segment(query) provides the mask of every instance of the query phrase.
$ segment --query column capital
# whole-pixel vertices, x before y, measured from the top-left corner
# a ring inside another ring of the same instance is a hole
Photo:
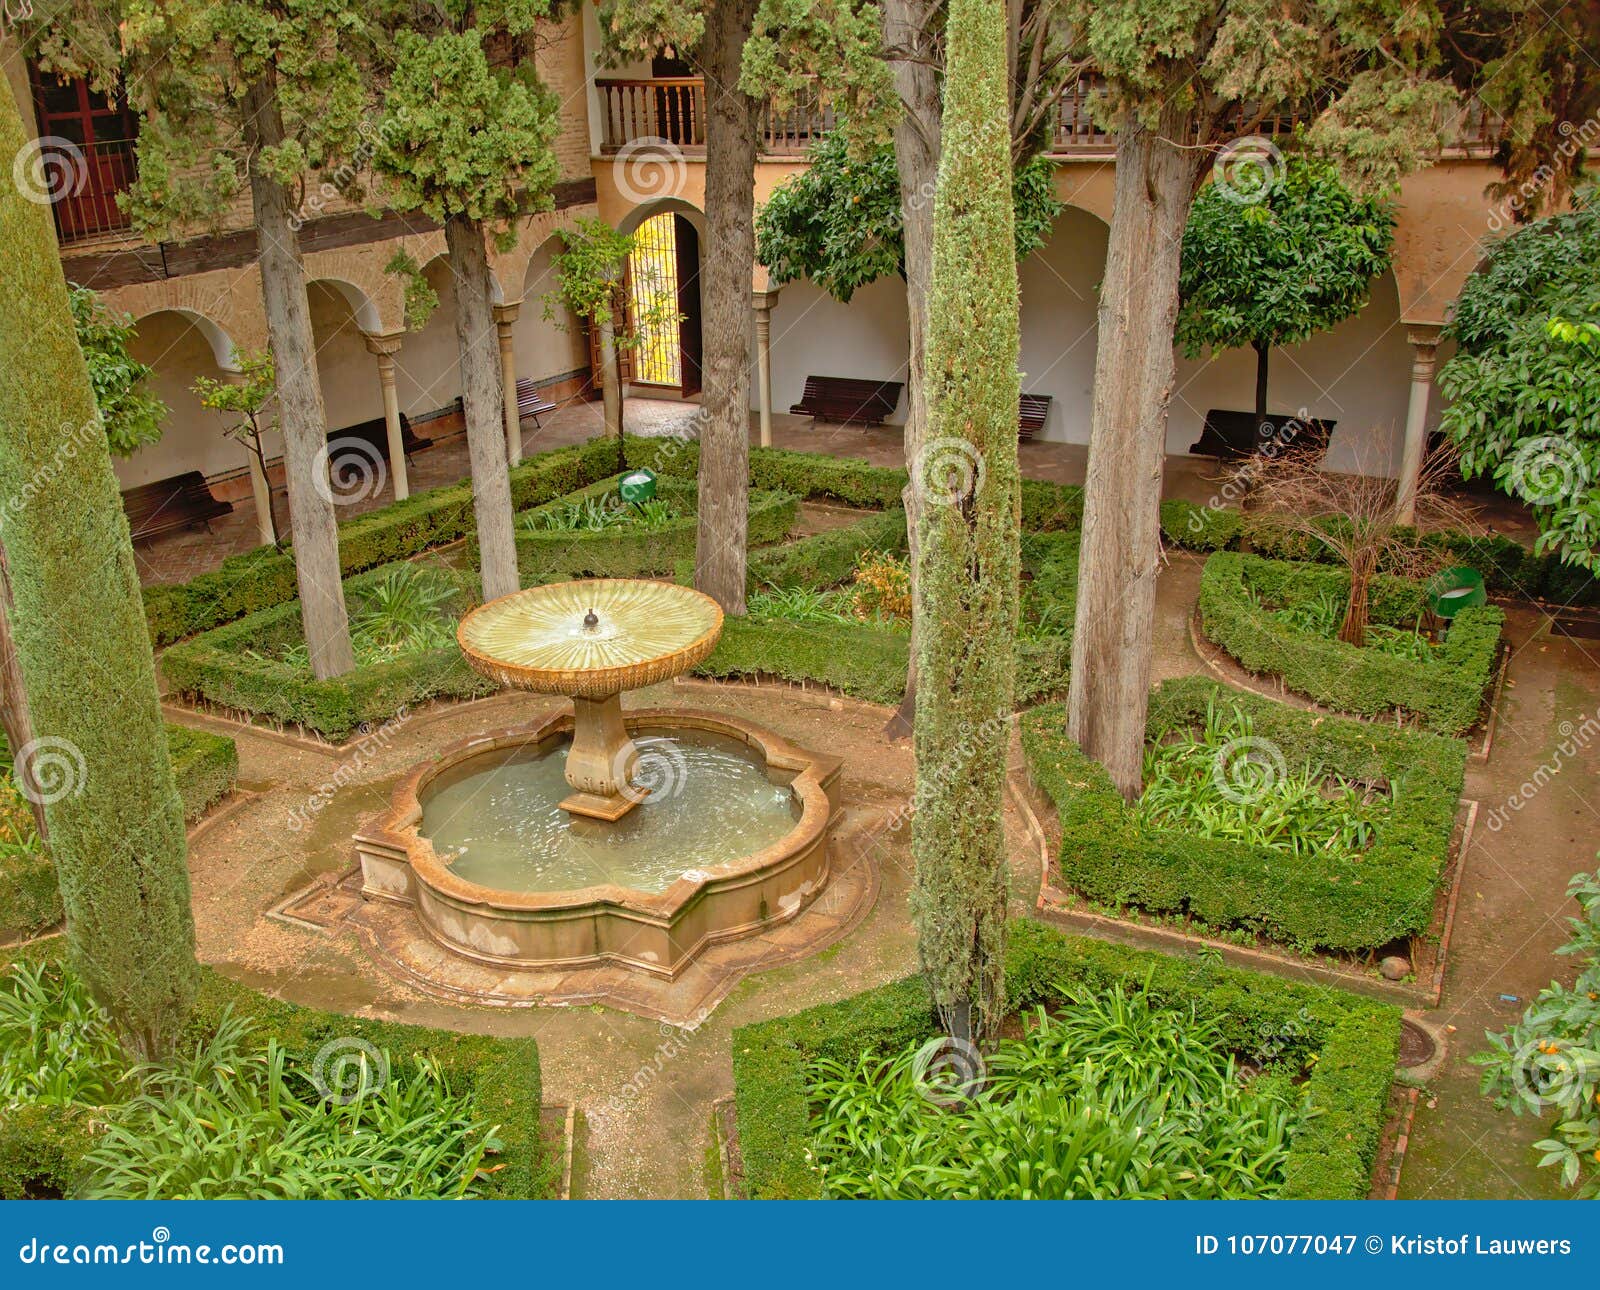
[[[779,290],[775,288],[768,289],[756,289],[752,291],[752,306],[758,313],[768,313],[778,303]]]
[[[1408,343],[1417,348],[1435,348],[1439,343],[1444,324],[1440,323],[1406,321],[1405,326]]]
[[[379,357],[392,357],[400,349],[405,337],[405,332],[379,333],[371,333],[363,332],[362,334],[367,350],[372,354]]]
[[[494,304],[492,310],[494,320],[497,325],[503,328],[509,328],[518,318],[523,301],[518,300],[513,302]]]

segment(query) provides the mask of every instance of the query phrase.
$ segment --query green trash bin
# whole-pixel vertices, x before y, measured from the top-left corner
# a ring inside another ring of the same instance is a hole
[[[618,487],[619,495],[624,502],[636,505],[654,499],[656,495],[656,476],[652,471],[643,468],[629,472],[621,478]]]
[[[1484,605],[1488,599],[1482,575],[1468,567],[1452,567],[1437,574],[1428,584],[1427,593],[1431,609],[1440,619],[1451,620],[1461,609]]]

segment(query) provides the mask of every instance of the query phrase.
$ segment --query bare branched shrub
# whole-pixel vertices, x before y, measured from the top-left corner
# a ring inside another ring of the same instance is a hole
[[[1276,456],[1260,455],[1241,464],[1234,472],[1255,528],[1302,536],[1311,550],[1323,547],[1350,572],[1350,587],[1339,639],[1360,647],[1365,642],[1371,580],[1378,571],[1421,581],[1448,565],[1450,553],[1440,545],[1419,540],[1418,534],[1437,530],[1478,531],[1474,510],[1448,490],[1460,477],[1452,454],[1446,450],[1431,454],[1419,474],[1413,526],[1400,526],[1396,518],[1396,480],[1363,470],[1367,463],[1357,459],[1358,474],[1333,473],[1321,467],[1321,447],[1314,450],[1288,450]]]

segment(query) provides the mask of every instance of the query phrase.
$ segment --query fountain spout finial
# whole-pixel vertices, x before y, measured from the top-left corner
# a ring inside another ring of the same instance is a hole
[[[583,630],[588,633],[593,633],[597,631],[599,627],[599,619],[596,611],[592,608],[586,612],[583,621]]]

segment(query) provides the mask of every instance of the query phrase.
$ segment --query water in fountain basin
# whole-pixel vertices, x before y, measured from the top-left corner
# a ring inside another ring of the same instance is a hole
[[[641,804],[614,823],[571,817],[558,804],[572,792],[563,775],[567,749],[565,742],[536,755],[496,753],[461,768],[426,792],[421,830],[453,872],[465,880],[498,890],[524,892],[566,891],[610,882],[646,893],[661,892],[687,870],[708,868],[747,856],[779,840],[794,827],[798,810],[788,786],[770,780],[762,757],[739,741],[702,732],[680,732],[670,736],[636,735],[641,758],[634,781],[655,789]]]

